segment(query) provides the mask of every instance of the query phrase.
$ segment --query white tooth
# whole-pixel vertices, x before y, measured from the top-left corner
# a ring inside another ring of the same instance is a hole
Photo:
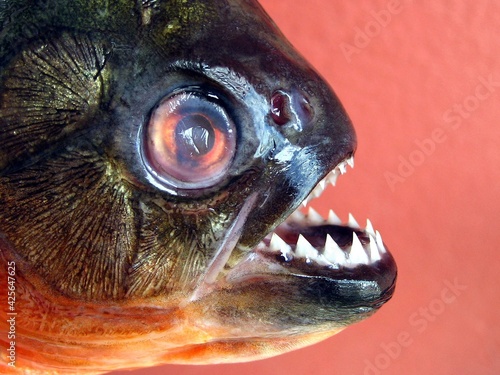
[[[369,260],[367,255],[360,241],[355,232],[353,232],[353,239],[351,248],[349,256],[349,263],[353,265],[360,264],[367,264]]]
[[[361,229],[358,223],[355,219],[351,213],[349,213],[348,218],[348,223],[346,224],[352,228],[357,229]]]
[[[341,225],[342,223],[341,219],[336,215],[334,211],[330,209],[329,212],[327,220],[327,223],[331,225]]]
[[[379,231],[377,229],[376,234],[376,240],[379,250],[379,251],[381,254],[386,253],[386,250],[384,245],[383,242],[382,238]]]
[[[269,246],[270,250],[278,252],[279,251],[286,261],[289,261],[293,259],[292,250],[290,246],[280,237],[275,233],[273,233]]]
[[[368,219],[367,218],[367,222],[366,226],[365,231],[371,235],[375,236],[375,232],[372,224],[370,220]]]
[[[318,186],[316,186],[312,191],[310,194],[313,198],[317,198],[318,197],[322,194],[323,190]]]
[[[347,164],[352,168],[354,168],[354,158],[352,154],[350,157],[350,158],[347,159]]]
[[[290,248],[290,246],[277,234],[273,232],[273,234],[272,234],[269,246],[270,250],[275,251],[281,251],[282,248]]]
[[[326,187],[326,180],[324,179],[320,181],[318,185],[321,189],[323,191]]]
[[[316,225],[323,224],[324,222],[324,218],[315,210],[311,207],[309,207],[307,218],[307,223],[311,225]]]
[[[346,262],[346,256],[344,252],[335,241],[329,234],[327,234],[325,244],[323,255],[328,261],[334,264],[340,265],[344,265]]]
[[[260,241],[255,248],[255,249],[264,251],[269,248],[264,241]],[[240,250],[247,252],[251,252],[252,249],[247,246],[238,245],[237,248]],[[266,238],[269,237],[269,240],[271,235],[266,236]]]
[[[337,268],[336,265],[331,263],[323,254],[319,254],[315,260],[315,264],[316,263],[323,266],[328,266],[331,268]]]
[[[311,199],[309,195],[307,198],[306,197],[302,203],[302,206],[305,207],[306,207],[310,199]]]
[[[295,250],[295,254],[297,257],[304,258],[308,261],[315,261],[319,254],[317,250],[300,234],[298,238]]]
[[[304,221],[305,219],[305,215],[298,209],[292,213],[286,221],[298,222],[300,223]]]
[[[330,172],[330,173],[327,177],[328,182],[332,185],[335,186],[339,175],[339,170],[336,168],[334,171]]]
[[[369,246],[370,250],[370,261],[373,263],[381,259],[380,253],[377,246],[375,238],[370,234],[369,238],[370,238]]]
[[[338,165],[338,167],[340,171],[341,174],[345,174],[347,170],[346,169],[346,162],[342,162],[342,163]]]

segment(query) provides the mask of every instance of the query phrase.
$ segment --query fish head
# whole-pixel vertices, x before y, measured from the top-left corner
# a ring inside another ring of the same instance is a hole
[[[396,277],[395,261],[370,223],[364,230],[352,219],[343,224],[332,211],[327,219],[310,209],[306,215],[299,210],[352,165],[357,140],[350,120],[332,89],[290,44],[256,1],[123,1],[114,3],[58,0],[30,7],[22,1],[0,11],[0,18],[7,26],[0,40],[2,72],[0,78],[0,246],[3,263],[14,262],[19,289],[17,307],[24,312],[19,362],[24,366],[92,372],[165,363],[211,363],[245,361],[272,356],[322,340],[376,312],[393,294]]]

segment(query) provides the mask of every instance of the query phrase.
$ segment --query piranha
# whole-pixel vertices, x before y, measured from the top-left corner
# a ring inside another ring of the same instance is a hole
[[[248,361],[268,357],[316,343],[373,314],[393,295],[397,266],[378,233],[370,223],[362,229],[352,217],[343,224],[332,210],[326,219],[306,206],[352,164],[357,140],[348,116],[333,91],[289,43],[255,0],[55,0],[39,1],[13,0],[0,2],[0,222],[1,373],[11,374],[89,374],[169,363],[202,364]]]

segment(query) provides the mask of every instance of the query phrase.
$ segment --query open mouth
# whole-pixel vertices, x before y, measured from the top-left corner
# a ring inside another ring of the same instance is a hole
[[[352,269],[362,266],[372,265],[382,260],[388,254],[379,232],[375,231],[369,219],[366,226],[363,230],[351,214],[349,214],[348,222],[344,225],[333,209],[329,211],[328,217],[324,218],[307,204],[313,199],[319,197],[329,184],[334,185],[339,175],[345,173],[347,164],[353,166],[353,161],[352,157],[341,163],[322,180],[316,186],[306,200],[302,203],[304,207],[308,207],[307,216],[298,209],[271,233],[267,235],[257,247],[256,251],[267,257],[277,257],[279,261],[290,264],[290,266],[299,268],[305,271],[312,266],[324,267],[329,270]]]
[[[376,286],[377,291],[374,297],[381,304],[392,296],[396,275],[395,261],[384,244],[381,236],[368,219],[365,228],[361,227],[350,213],[346,224],[331,209],[326,219],[308,205],[310,201],[320,196],[329,185],[335,186],[338,177],[346,172],[348,166],[354,167],[353,156],[342,161],[319,182],[304,201],[302,205],[265,237],[252,249],[240,249],[228,245],[224,256],[224,251],[220,251],[217,262],[212,263],[212,275],[223,276],[225,281],[232,285],[243,283],[259,282],[275,276],[294,276],[310,278],[319,278],[333,282],[359,282],[361,288],[369,282]],[[205,282],[215,282],[215,277],[210,280],[205,277]],[[300,211],[305,207],[307,215]]]
[[[329,185],[335,186],[338,177],[346,172],[348,166],[354,167],[353,157],[351,156],[341,162],[320,181],[302,203],[308,214],[302,213],[300,207],[263,239],[243,261],[239,261],[225,277],[233,283],[245,281],[265,276],[268,272],[274,274],[289,274],[313,277],[322,277],[334,280],[376,281],[382,290],[393,288],[395,277],[395,263],[392,255],[388,252],[380,234],[368,220],[363,229],[350,213],[347,222],[343,223],[332,209],[325,219],[309,205],[312,200],[319,197]]]

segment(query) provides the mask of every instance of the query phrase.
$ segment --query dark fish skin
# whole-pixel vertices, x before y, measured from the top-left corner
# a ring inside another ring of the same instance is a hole
[[[0,321],[0,343],[11,352],[1,352],[0,373],[83,374],[172,363],[212,363],[245,361],[272,356],[322,340],[376,312],[393,294],[396,280],[396,264],[373,229],[301,216],[293,213],[321,180],[341,171],[357,149],[353,125],[332,90],[286,40],[256,0],[123,0],[111,1],[55,0],[37,1],[0,1],[0,302],[5,315]],[[273,230],[287,243],[279,248]],[[6,318],[16,312],[14,330]]]

